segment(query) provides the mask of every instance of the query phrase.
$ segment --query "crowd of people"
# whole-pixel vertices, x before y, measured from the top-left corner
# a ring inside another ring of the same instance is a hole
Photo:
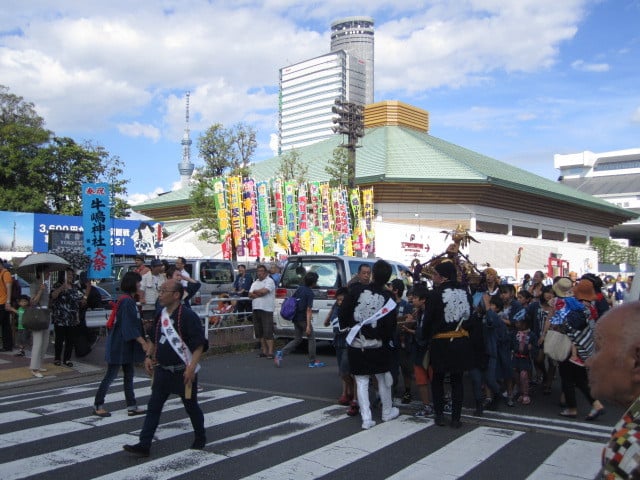
[[[404,404],[412,403],[415,390],[421,405],[415,417],[433,416],[435,425],[460,428],[467,373],[475,405],[474,415],[518,404],[526,406],[551,394],[556,373],[561,384],[559,416],[595,421],[606,412],[602,399],[629,407],[604,455],[604,472],[639,471],[638,461],[621,463],[616,432],[630,442],[640,438],[639,422],[640,376],[637,371],[640,363],[640,307],[629,299],[629,285],[606,287],[601,278],[591,273],[548,279],[540,270],[517,286],[501,283],[497,270],[487,267],[474,287],[460,282],[459,266],[446,258],[432,265],[428,282],[416,282],[405,293],[405,281],[391,278],[392,266],[381,259],[371,266],[363,264],[348,286],[335,291],[336,302],[323,324],[332,326],[341,388],[338,403],[348,406],[347,415],[360,415],[363,430],[376,426],[375,406],[380,405],[382,422],[398,418],[394,395]],[[93,415],[110,416],[103,404],[106,393],[121,368],[124,374],[125,396],[129,416],[147,413],[138,444],[123,446],[130,453],[147,457],[164,403],[170,394],[179,394],[193,423],[195,438],[191,448],[203,448],[206,442],[202,413],[197,402],[197,363],[208,346],[199,317],[189,308],[190,283],[195,283],[184,270],[184,258],[173,267],[154,259],[147,268],[143,260],[121,280],[122,297],[118,301],[109,320],[105,357],[108,367],[95,396]],[[273,326],[276,282],[265,265],[258,265],[255,281],[248,279],[244,268],[234,288],[249,299],[255,336],[260,342],[259,356],[274,360],[277,366],[307,337],[309,345],[309,368],[325,366],[316,359],[312,316],[317,273],[306,272],[296,293],[295,338],[280,350],[274,351]],[[91,284],[85,279],[77,284],[74,271],[68,268],[51,287],[47,268],[39,269],[28,295],[20,295],[14,310],[19,320],[28,306],[48,305],[55,335],[54,364],[69,366],[74,342],[74,329],[91,293]],[[155,377],[147,410],[138,408],[133,390],[133,364],[144,360],[146,370]],[[42,377],[42,360],[50,329],[34,332],[31,369],[34,376]],[[610,383],[607,365],[627,365],[628,375]],[[24,355],[27,338],[18,328],[16,355]],[[577,389],[584,396],[590,409],[580,414],[576,397]],[[150,322],[145,325],[142,305],[153,305]],[[228,309],[232,300],[221,299],[222,307]],[[370,399],[370,384],[378,393]],[[0,270],[7,291],[9,282]]]
[[[560,404],[559,416],[576,419],[580,414],[588,421],[594,421],[605,414],[605,405],[591,393],[585,364],[594,352],[594,327],[605,311],[622,302],[612,300],[601,278],[596,275],[548,278],[540,270],[519,286],[501,283],[497,270],[489,267],[482,272],[481,281],[472,288],[459,282],[460,275],[454,263],[445,260],[434,267],[429,283],[418,282],[405,291],[405,284],[400,278],[389,282],[379,266],[361,276],[356,276],[349,286],[336,292],[336,302],[324,325],[332,325],[341,387],[338,403],[348,406],[348,415],[361,415],[363,429],[375,424],[371,414],[368,385],[371,378],[378,392],[374,402],[382,404],[382,421],[388,420],[394,415],[389,409],[390,394],[404,404],[412,403],[415,391],[421,406],[414,415],[420,417],[433,416],[436,425],[446,425],[445,414],[450,415],[449,425],[459,429],[464,393],[464,375],[468,374],[475,406],[474,415],[482,416],[483,411],[547,401]],[[585,396],[589,409],[579,414],[576,390]],[[559,377],[561,388],[560,398],[551,398],[553,381]],[[392,312],[376,319],[377,313],[388,301],[393,301]],[[555,339],[562,336],[565,350],[556,352]]]

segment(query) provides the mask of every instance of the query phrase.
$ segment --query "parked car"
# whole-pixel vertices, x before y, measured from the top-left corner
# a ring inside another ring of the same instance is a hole
[[[330,255],[299,255],[289,257],[287,263],[283,269],[281,281],[276,287],[276,303],[274,315],[276,337],[294,337],[294,327],[292,322],[281,317],[279,313],[281,305],[285,299],[294,293],[298,286],[302,285],[304,277],[308,272],[314,272],[318,274],[318,280],[317,285],[314,289],[313,317],[312,322],[316,339],[325,340],[333,340],[333,332],[331,326],[324,327],[324,321],[335,302],[335,295],[338,288],[346,286],[351,279],[356,275],[359,267],[363,263],[372,266],[378,259]],[[411,273],[408,267],[400,263],[389,261],[393,268],[391,280],[399,277],[409,284],[411,280]]]
[[[205,304],[211,297],[224,293],[229,293],[233,291],[234,273],[233,264],[227,260],[202,258],[200,259],[186,259],[187,263],[185,269],[191,277],[201,283],[201,287],[191,301],[193,305]],[[99,286],[108,292],[115,298],[120,295],[120,283],[125,273],[135,268],[135,263],[132,261],[115,262],[112,266],[112,276],[100,282]],[[175,259],[167,259],[170,264],[175,264]]]

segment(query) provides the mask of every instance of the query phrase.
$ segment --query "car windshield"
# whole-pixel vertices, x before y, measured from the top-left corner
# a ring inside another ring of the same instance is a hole
[[[327,259],[327,260],[306,259],[303,261],[292,261],[287,264],[283,273],[281,283],[284,288],[295,288],[304,284],[304,276],[309,272],[314,272],[318,275],[317,288],[336,288],[341,284],[340,279],[340,272],[336,261]]]
[[[202,262],[200,266],[200,278],[203,283],[219,285],[233,282],[234,276],[232,265],[227,262],[222,262],[208,261],[206,262]]]

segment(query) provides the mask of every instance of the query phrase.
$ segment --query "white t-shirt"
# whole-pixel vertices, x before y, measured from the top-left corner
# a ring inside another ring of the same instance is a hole
[[[275,308],[275,283],[271,277],[267,276],[264,280],[255,280],[251,286],[249,292],[251,292],[265,288],[269,289],[269,293],[265,295],[252,300],[252,308],[255,310],[261,310],[271,312],[273,312]]]
[[[164,273],[161,273],[157,275],[153,275],[151,272],[147,272],[146,274],[142,276],[141,285],[140,289],[144,292],[145,304],[155,305],[155,303],[158,297],[159,293],[158,291],[161,285],[166,281],[166,277]]]

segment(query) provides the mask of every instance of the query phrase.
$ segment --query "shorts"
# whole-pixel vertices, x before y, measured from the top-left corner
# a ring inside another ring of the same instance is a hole
[[[273,316],[273,312],[261,310],[253,310],[253,318],[254,332],[256,339],[273,340],[274,336]]]
[[[27,346],[29,339],[30,335],[30,331],[26,329],[21,329],[23,330],[17,330],[17,335],[16,340],[15,342],[17,346],[23,347]]]
[[[336,354],[338,366],[339,375],[342,376],[350,375],[350,369],[348,357],[348,346],[343,348],[336,348]]]
[[[428,385],[431,381],[433,377],[433,371],[431,367],[426,371],[422,366],[414,365],[414,369],[415,383],[417,386],[424,385]]]

